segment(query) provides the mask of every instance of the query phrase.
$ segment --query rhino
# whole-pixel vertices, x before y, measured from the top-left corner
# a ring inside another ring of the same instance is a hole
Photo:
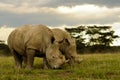
[[[60,68],[63,64],[67,62],[67,59],[66,61],[64,54],[63,56],[59,49],[59,45],[58,42],[55,41],[54,36],[52,32],[49,28],[44,25],[25,25],[23,26],[18,28],[11,32],[11,33],[8,38],[8,45],[12,54],[13,54],[15,62],[16,67],[18,68],[22,68],[22,63],[24,62],[26,66],[27,69],[31,69],[33,68],[34,58],[34,57],[38,56],[36,57],[42,57],[43,59],[44,68],[47,69],[49,68],[52,69]]]
[[[71,37],[71,35],[67,32],[58,28],[53,28],[52,31],[54,35],[55,39],[55,41],[59,42],[59,46],[61,52],[63,52],[61,53],[65,55],[66,59],[69,59],[69,63],[70,65],[74,65],[76,63],[80,63],[83,59],[80,58],[80,55],[77,54],[76,48],[76,44],[75,39]]]

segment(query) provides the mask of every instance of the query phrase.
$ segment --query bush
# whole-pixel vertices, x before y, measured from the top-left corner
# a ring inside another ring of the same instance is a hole
[[[8,45],[4,44],[5,43],[0,43],[0,57],[1,55],[4,56],[10,56],[11,55],[10,52]]]

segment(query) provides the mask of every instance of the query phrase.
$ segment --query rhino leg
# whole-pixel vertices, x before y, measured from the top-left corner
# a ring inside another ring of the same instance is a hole
[[[73,57],[69,58],[71,60],[68,62],[71,66],[75,64],[75,59],[76,58]]]
[[[31,49],[27,49],[26,53],[27,51],[27,69],[32,69],[33,67],[34,60],[35,54],[35,50]]]
[[[27,65],[27,56],[23,56],[23,60],[25,68]]]
[[[43,60],[43,68],[45,69],[49,69],[49,67],[46,57],[44,57]]]
[[[15,64],[16,66],[14,67],[18,68],[22,68],[22,64],[23,58],[22,60],[22,55],[18,55],[20,54],[18,53],[14,50],[12,50],[12,54],[13,54],[15,60]]]

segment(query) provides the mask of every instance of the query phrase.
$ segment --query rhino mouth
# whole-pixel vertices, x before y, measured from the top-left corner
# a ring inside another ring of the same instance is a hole
[[[54,69],[62,69],[62,68],[64,64],[69,62],[69,59],[67,60],[62,64],[60,65],[56,65],[50,68]]]
[[[51,69],[58,69],[62,67],[57,67],[55,66]]]
[[[57,68],[54,67],[54,68],[51,69],[62,69],[62,67]]]

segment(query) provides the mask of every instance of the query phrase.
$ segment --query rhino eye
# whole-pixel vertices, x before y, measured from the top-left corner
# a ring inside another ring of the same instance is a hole
[[[52,56],[52,58],[55,58],[55,56]]]
[[[63,56],[60,56],[60,59],[63,59]]]
[[[71,58],[74,58],[74,56],[71,56]]]

